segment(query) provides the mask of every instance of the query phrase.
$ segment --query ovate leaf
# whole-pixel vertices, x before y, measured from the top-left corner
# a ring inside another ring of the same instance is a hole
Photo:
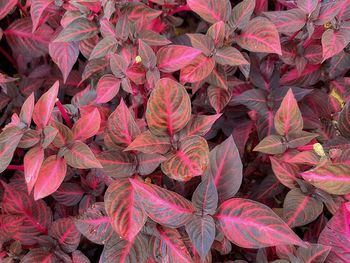
[[[96,97],[95,102],[98,103],[106,103],[113,99],[118,93],[120,88],[120,80],[111,74],[107,74],[103,76],[99,79],[99,80],[96,87]]]
[[[201,54],[200,55],[193,59],[189,64],[182,68],[181,67],[180,75],[180,79],[181,83],[185,83],[187,82],[191,83],[198,82],[204,79],[209,76],[210,72],[211,73],[215,66],[215,62],[213,58],[204,56],[205,55]]]
[[[346,25],[347,23],[346,28],[342,28],[342,27],[338,30],[329,29],[324,32],[322,36],[323,60],[323,61],[333,56],[334,56],[340,52],[347,46],[350,41],[350,23],[345,21]]]
[[[298,174],[297,166],[285,162],[274,157],[270,156],[271,166],[272,169],[275,175],[280,182],[287,187],[292,189],[297,187],[296,179]]]
[[[151,185],[141,182],[136,179],[129,179],[138,197],[139,202],[141,203],[147,214],[150,218],[156,222],[165,226],[176,228],[184,225],[190,221],[193,213],[194,213],[194,209],[192,205],[188,200],[176,193],[171,191],[167,190],[155,185]]]
[[[237,49],[233,47],[229,46],[230,47],[226,47],[218,49],[214,56],[215,61],[220,64],[223,65],[237,66],[242,65],[249,65],[249,63]]]
[[[285,152],[287,149],[287,147],[286,143],[283,143],[281,136],[275,135],[271,135],[266,137],[261,141],[259,143],[253,150],[253,151],[257,151],[268,154],[279,154]]]
[[[109,176],[119,178],[132,176],[136,170],[137,161],[134,155],[127,152],[124,152],[115,150],[109,150],[111,151],[106,151],[99,154],[98,157],[99,162],[101,163],[103,167],[103,171]]]
[[[216,86],[212,86],[212,85],[208,87],[207,92],[209,99],[210,105],[215,109],[216,113],[220,113],[225,107],[229,102],[231,98],[232,94],[229,90],[227,90],[222,87]]]
[[[44,150],[40,145],[32,148],[25,154],[24,159],[24,170],[25,180],[27,184],[28,193],[32,193],[31,192],[35,184],[39,174],[40,169],[44,159]]]
[[[78,18],[72,22],[62,30],[62,32],[55,38],[54,42],[63,42],[78,41],[90,38],[94,36],[98,33],[98,25],[93,22],[85,18]]]
[[[193,205],[198,212],[203,215],[209,214],[212,215],[216,212],[217,207],[218,203],[218,195],[214,180],[212,176],[208,176],[203,178],[202,181],[197,187],[192,196],[192,201]]]
[[[253,13],[255,6],[255,0],[244,0],[234,6],[230,19],[229,23],[233,29],[234,28],[242,29],[246,27]]]
[[[0,20],[4,18],[7,14],[11,12],[12,10],[16,5],[18,1],[19,0],[0,0]]]
[[[282,33],[296,32],[304,27],[307,18],[305,13],[301,10],[297,8],[293,8],[295,9],[291,9],[284,11],[278,11],[264,12],[264,15],[267,16],[276,27],[277,30]]]
[[[80,141],[75,141],[68,149],[64,151],[64,158],[68,165],[69,165],[75,168],[82,169],[98,168],[102,168],[102,166],[100,162],[96,158],[93,153],[88,146],[84,143]]]
[[[146,115],[147,124],[151,132],[156,135],[161,136],[169,135],[172,136],[186,126],[191,116],[191,104],[189,96],[187,93],[185,88],[174,80],[167,78],[163,78],[158,81],[150,96],[147,106]]]
[[[303,241],[289,228],[287,224],[272,211],[269,207],[257,202],[245,199],[237,198],[233,198],[223,203],[219,208],[215,216],[217,220],[218,227],[230,241],[241,247],[248,248],[260,248],[279,245],[299,245],[303,246]]]
[[[188,0],[187,3],[191,9],[201,17],[201,18],[210,23],[213,23],[221,21],[227,21],[230,16],[231,12],[231,6],[230,1],[226,0]]]
[[[163,136],[157,136],[153,135],[150,131],[146,131],[136,137],[132,142],[125,150],[126,151],[137,151],[150,154],[153,153],[157,153],[164,154],[168,152],[170,150],[171,146],[169,137]]]
[[[329,246],[318,244],[309,244],[310,247],[306,248],[302,247],[299,247],[296,252],[296,256],[304,262],[309,263],[324,263],[328,255],[331,250],[331,247]]]
[[[82,116],[72,127],[73,137],[74,140],[85,140],[95,135],[98,131],[100,127],[101,119],[101,117],[98,109],[94,108],[91,112]]]
[[[33,23],[32,33],[33,32],[37,29],[37,28],[39,24],[40,20],[41,17],[46,8],[52,3],[55,1],[51,0],[32,0],[31,3],[31,5],[30,12]],[[16,2],[14,1],[9,1],[12,2]]]
[[[350,138],[350,102],[348,102],[342,110],[339,115],[338,124],[339,130],[343,136],[348,137]]]
[[[60,218],[52,223],[49,230],[49,235],[57,240],[59,244],[63,251],[67,252],[65,253],[70,253],[74,251],[78,248],[80,241],[80,233],[77,229],[72,218]]]
[[[211,128],[215,122],[217,120],[220,118],[221,114],[216,114],[214,115],[193,115],[190,120],[189,122],[184,129],[180,132],[180,136],[182,137],[186,137],[194,135],[203,136],[210,131]]]

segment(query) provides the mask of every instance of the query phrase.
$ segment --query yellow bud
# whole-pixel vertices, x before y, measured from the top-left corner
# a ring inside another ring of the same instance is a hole
[[[138,63],[142,62],[142,58],[138,55],[137,57],[136,55],[135,62]]]
[[[323,147],[320,143],[316,143],[314,144],[313,145],[313,149],[316,154],[321,157],[327,156],[326,155],[324,151]]]
[[[146,179],[144,180],[146,184],[152,184],[152,182],[151,178],[147,177],[148,178],[144,178]]]
[[[328,22],[324,24],[324,28],[328,29],[332,28],[332,23],[330,22]]]
[[[339,92],[335,89],[332,89],[330,94],[329,95],[335,99],[340,105],[343,108],[345,104],[345,102],[342,98],[342,97]]]

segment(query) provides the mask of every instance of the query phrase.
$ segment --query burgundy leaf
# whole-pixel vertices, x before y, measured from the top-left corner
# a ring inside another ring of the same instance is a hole
[[[102,58],[108,54],[115,52],[118,46],[118,43],[115,37],[105,37],[97,43],[97,44],[93,49],[89,57],[89,60],[97,59]]]
[[[241,185],[242,181],[242,170],[243,168],[239,153],[232,136],[231,136],[224,141],[224,142],[217,146],[210,152],[209,159],[210,160],[208,169],[204,172],[206,177],[213,177],[215,185],[217,189],[219,201],[222,202],[234,196],[238,191]]]
[[[230,241],[241,247],[250,248],[260,248],[279,245],[291,245],[293,244],[303,246],[303,241],[289,228],[287,224],[274,213],[269,207],[254,201],[238,198],[234,198],[222,203],[215,216],[219,228]]]
[[[207,91],[209,98],[210,105],[215,109],[216,113],[220,113],[230,101],[232,95],[230,91],[223,88],[224,87],[212,86],[212,85],[208,87]]]
[[[44,149],[40,146],[36,146],[32,148],[25,154],[24,159],[24,170],[25,180],[27,184],[28,193],[32,193],[31,192],[37,180],[41,166],[43,162],[44,158]]]
[[[54,263],[60,260],[57,258],[53,251],[48,249],[42,248],[36,248],[32,249],[20,260],[24,263],[38,262],[53,263]]]
[[[202,34],[197,33],[195,34],[187,34],[187,35],[190,39],[192,47],[193,47],[202,51],[205,56],[210,56],[212,53],[214,49],[214,44],[213,39],[207,36]]]
[[[256,0],[244,0],[234,6],[231,17],[229,22],[232,27],[235,28],[242,29],[246,27],[249,22],[250,19],[255,7],[255,4]]]
[[[197,187],[192,196],[192,201],[193,205],[198,212],[203,215],[210,214],[208,215],[213,215],[216,211],[218,203],[218,193],[212,176],[209,176],[204,178],[203,177],[202,181]]]
[[[252,19],[237,38],[237,43],[243,48],[253,52],[262,52],[275,53],[279,55],[282,55],[281,51],[280,40],[277,29],[271,22],[266,19],[262,17],[257,17]]]
[[[151,46],[160,46],[167,45],[171,43],[166,37],[155,32],[151,30],[147,30],[147,29],[145,30],[141,30],[143,31],[139,32],[139,39],[143,41],[147,44]]]
[[[296,8],[284,11],[278,11],[264,12],[264,15],[267,16],[276,27],[277,31],[282,33],[295,32],[303,28],[306,22],[306,14],[301,10],[297,8]]]
[[[188,137],[194,135],[203,136],[209,132],[215,122],[220,118],[222,114],[216,114],[214,115],[193,115],[188,123],[185,127],[185,128],[181,130],[180,135],[182,137]]]
[[[69,183],[63,183],[57,190],[57,191],[52,194],[52,196],[57,202],[66,206],[73,206],[79,203],[83,196],[84,192],[84,191],[80,185],[76,183],[71,183],[67,182]]]
[[[338,30],[329,29],[324,32],[322,36],[323,60],[323,61],[337,54],[341,51],[347,46],[350,41],[350,23],[348,22],[344,22],[347,23],[346,26],[342,27]]]
[[[281,183],[287,187],[292,189],[297,187],[296,179],[297,177],[298,172],[296,166],[285,162],[274,157],[270,156],[271,166],[274,173],[277,178]]]
[[[137,162],[135,156],[129,153],[120,151],[112,150],[100,153],[97,157],[99,161],[103,167],[103,171],[108,175],[112,177],[120,178],[132,176],[136,170],[136,166]]]
[[[327,263],[348,262],[350,259],[350,248],[346,245],[350,243],[349,226],[349,222],[350,214],[348,210],[344,204],[340,206],[340,207],[335,215],[333,216],[319,236],[318,243],[331,247],[331,250],[326,260]]]
[[[104,197],[105,201],[105,208],[108,215],[110,217],[113,229],[124,239],[132,242],[137,234],[138,234],[145,223],[147,218],[142,206],[137,202],[134,190],[128,179],[120,179],[112,183],[108,188],[106,192]]]
[[[93,22],[90,21],[85,18],[78,18],[72,22],[62,30],[59,34],[55,39],[54,42],[64,42],[77,41],[86,39],[90,38],[94,36],[98,33],[98,29],[97,25]]]
[[[350,102],[348,102],[345,106],[340,113],[338,122],[339,126],[339,130],[343,136],[350,137]]]
[[[213,23],[221,21],[227,21],[230,16],[231,12],[231,5],[229,1],[227,0],[222,0],[216,1],[212,0],[206,1],[208,0],[188,0],[187,3],[191,9],[195,12],[202,18],[206,21],[210,23]]]
[[[12,239],[12,238],[16,232],[18,232],[20,227],[23,223],[24,218],[22,216],[16,215],[11,215],[1,214],[0,217],[0,230],[2,234],[2,236],[0,238],[0,243],[1,243],[8,240],[6,239]]]
[[[58,158],[55,154],[47,158],[43,163],[40,170],[34,189],[34,200],[38,200],[47,196],[55,192],[59,187],[63,181],[66,175],[67,167],[65,160],[62,158]]]
[[[37,28],[39,24],[41,18],[45,10],[50,4],[54,2],[53,0],[32,0],[31,3],[31,5],[30,12],[33,23],[33,27],[32,32],[34,32]]]
[[[0,0],[0,20],[4,18],[7,14],[11,12],[12,10],[16,5],[18,1],[19,0]]]
[[[192,62],[192,60],[202,53],[201,51],[195,48],[178,45],[169,45],[162,48],[158,50],[157,55],[157,65],[160,71],[170,73],[168,72],[173,72],[179,70],[187,65]]]
[[[84,143],[79,141],[75,141],[68,149],[64,151],[64,159],[68,165],[69,165],[75,168],[81,169],[98,168],[102,168],[102,166],[98,159],[97,160],[93,153],[88,146]]]
[[[186,226],[186,230],[196,250],[202,259],[204,259],[209,251],[212,245],[215,238],[215,223],[213,218],[209,215],[201,216],[194,216],[190,222]]]
[[[138,165],[138,173],[141,175],[148,175],[155,171],[159,166],[160,164],[166,160],[167,159],[163,156],[159,154],[150,154],[140,153],[137,155]]]
[[[107,124],[108,131],[111,138],[117,146],[125,147],[129,145],[140,133],[140,131],[136,123],[134,118],[131,114],[129,110],[123,100],[121,100],[120,103],[114,112],[109,116]]]
[[[191,220],[192,214],[194,213],[194,209],[191,203],[183,197],[176,193],[171,191],[167,190],[155,185],[151,185],[141,182],[136,179],[129,179],[139,199],[137,200],[141,203],[147,214],[151,219],[165,226],[172,227],[179,227],[184,225]]]
[[[170,149],[171,146],[169,138],[165,136],[161,136],[163,137],[153,135],[150,131],[145,131],[145,132],[137,136],[132,142],[125,150],[126,151],[137,151],[150,154],[153,153],[158,153],[163,154],[167,153]]]
[[[185,83],[187,82],[192,83],[200,81],[204,79],[209,76],[210,72],[211,73],[215,66],[215,62],[213,58],[207,57],[202,54],[200,54],[200,55],[196,57],[188,64],[182,68],[181,67],[180,75],[180,79],[181,83]]]
[[[47,92],[42,95],[35,105],[33,113],[33,120],[38,127],[40,128],[44,128],[48,123],[51,117],[51,114],[56,101],[59,88],[59,81],[56,81],[54,84]]]
[[[279,154],[285,152],[287,149],[287,145],[282,142],[282,140],[281,136],[275,135],[271,135],[265,138],[261,141],[259,143],[253,150],[253,151],[257,151],[269,154]]]
[[[97,244],[104,244],[112,236],[114,232],[111,225],[110,220],[105,211],[104,203],[95,203],[82,214],[75,218],[74,222],[77,228],[81,234],[91,241]]]
[[[191,116],[191,104],[189,96],[183,86],[171,79],[167,78],[163,78],[158,81],[150,96],[147,106],[146,117],[147,123],[150,130],[154,135],[163,136],[168,135],[172,136],[186,126]]]
[[[55,238],[58,242],[58,243],[64,252],[70,253],[74,251],[78,248],[80,241],[80,234],[77,229],[72,218],[62,218],[53,222],[51,226],[50,225],[49,234],[50,236]]]
[[[214,56],[215,61],[220,64],[223,65],[237,66],[242,65],[248,65],[249,63],[236,48],[232,47],[226,47],[218,49]]]
[[[118,94],[120,87],[120,80],[111,74],[106,74],[100,78],[97,84],[96,91],[96,96],[95,103],[106,103],[110,101]]]
[[[98,132],[100,128],[101,118],[99,111],[96,107],[89,113],[84,115],[76,122],[72,128],[73,135],[73,139],[76,140],[85,140],[93,136]]]

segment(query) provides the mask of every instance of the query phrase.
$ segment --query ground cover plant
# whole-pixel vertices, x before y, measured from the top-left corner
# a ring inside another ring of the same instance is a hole
[[[0,0],[0,262],[6,262],[129,263],[178,262],[339,263],[350,261],[350,80],[348,73],[350,66],[350,1],[286,0],[246,0],[240,1],[218,0],[153,0],[145,1],[89,0]]]

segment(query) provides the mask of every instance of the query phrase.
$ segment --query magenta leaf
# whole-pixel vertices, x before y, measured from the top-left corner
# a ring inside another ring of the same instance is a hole
[[[191,62],[181,69],[180,74],[180,82],[183,83],[190,82],[188,83],[193,83],[198,82],[204,79],[210,75],[215,66],[215,62],[213,58],[204,56],[203,54],[200,54],[191,61]]]
[[[232,136],[231,136],[224,141],[224,142],[217,146],[210,152],[209,157],[210,162],[208,168],[205,172],[206,178],[211,176],[214,180],[215,185],[217,189],[219,201],[222,202],[234,196],[238,191],[241,185],[242,181],[242,165],[238,150],[236,146]]]
[[[132,242],[137,234],[138,234],[145,223],[147,218],[142,206],[136,201],[136,197],[134,189],[130,183],[128,179],[120,179],[109,186],[105,194],[105,208],[107,213],[110,218],[113,229],[124,239]]]
[[[138,197],[138,202],[140,202],[145,210],[148,216],[153,220],[165,226],[174,227],[179,227],[184,225],[191,220],[192,214],[194,213],[194,209],[191,203],[183,197],[176,193],[162,188],[158,186],[154,185],[149,185],[145,183],[141,182],[136,179],[129,179]]]
[[[250,19],[255,7],[256,0],[244,0],[239,3],[235,5],[232,11],[232,14],[230,18],[229,23],[232,28],[236,28],[241,29],[245,28],[249,22]]]
[[[232,94],[229,90],[227,90],[222,87],[216,86],[212,86],[212,85],[208,87],[207,92],[209,99],[210,105],[215,109],[216,113],[220,113],[226,106],[229,102],[231,98]]]
[[[7,14],[11,12],[12,10],[16,5],[18,1],[19,0],[0,0],[0,20],[4,18]]]
[[[125,152],[114,150],[104,152],[100,153],[97,157],[99,162],[100,162],[103,167],[103,171],[108,175],[112,177],[122,178],[123,177],[128,177],[132,175],[133,175],[136,170],[136,166],[137,162],[135,156],[127,152]]]
[[[33,23],[33,27],[32,32],[34,32],[37,28],[39,24],[41,18],[45,10],[50,4],[54,2],[53,0],[32,0],[30,11],[31,16]]]
[[[84,191],[80,185],[76,183],[70,183],[66,182],[68,183],[63,183],[52,196],[57,202],[66,206],[73,206],[79,203],[83,196],[84,192]]]
[[[192,197],[192,201],[193,205],[198,212],[205,215],[207,214],[212,215],[216,212],[217,207],[218,203],[218,195],[216,187],[212,176],[208,176],[208,177],[203,178],[201,183],[199,184],[194,192]]]
[[[78,248],[80,241],[80,234],[75,225],[73,219],[69,218],[62,218],[53,222],[51,226],[50,225],[49,234],[50,236],[55,238],[58,242],[58,243],[64,252],[70,253],[74,251]]]
[[[348,22],[343,22],[347,24],[345,24],[341,26],[339,30],[328,29],[323,33],[322,38],[323,57],[323,61],[337,54],[341,51],[347,46],[350,41],[350,23]]]
[[[293,9],[292,9],[284,11],[280,11],[264,12],[264,15],[268,17],[273,24],[275,25],[277,30],[282,33],[295,32],[303,28],[306,22],[306,14],[301,10],[297,8]]]
[[[333,216],[319,236],[318,243],[331,247],[331,251],[330,251],[326,262],[332,263],[341,262],[348,262],[350,259],[350,250],[348,245],[350,241],[349,228],[349,222],[350,214],[348,210],[344,204],[340,206],[340,207],[335,215]]]
[[[93,22],[90,21],[85,18],[78,18],[72,22],[62,30],[59,34],[55,39],[54,42],[64,42],[77,41],[86,39],[90,38],[94,36],[98,33],[98,29],[97,25]]]
[[[254,201],[238,198],[234,198],[222,203],[215,216],[219,228],[230,241],[241,247],[250,248],[259,248],[272,246],[293,244],[303,246],[303,241],[289,228],[287,224],[282,221],[269,207]]]
[[[227,21],[230,16],[231,12],[231,6],[230,1],[226,0],[222,0],[216,1],[212,0],[206,1],[208,0],[188,0],[187,2],[190,8],[206,21],[210,23],[213,23],[221,21]]]

